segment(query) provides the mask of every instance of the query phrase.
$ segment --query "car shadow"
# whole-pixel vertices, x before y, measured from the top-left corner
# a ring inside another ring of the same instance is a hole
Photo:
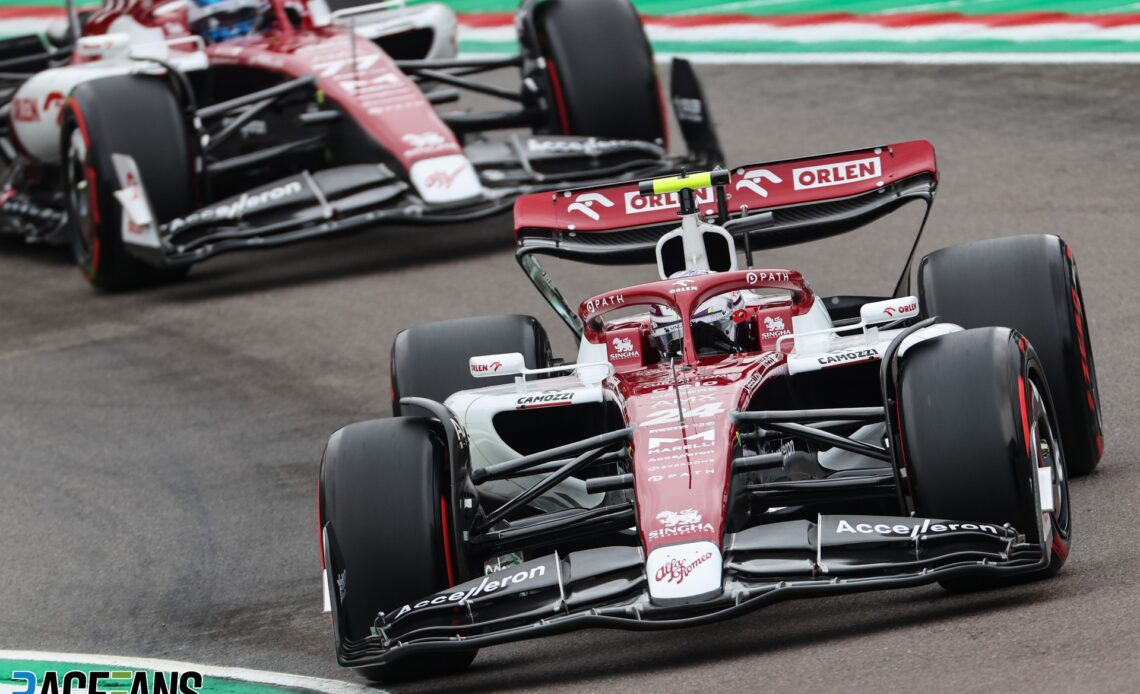
[[[51,245],[43,243],[30,243],[20,236],[5,234],[0,234],[0,257],[19,258],[21,262],[26,262],[44,266],[57,267],[69,267],[74,268],[75,262],[70,247],[65,245]]]
[[[157,299],[178,302],[193,302],[276,289],[316,284],[377,273],[428,265],[503,251],[514,245],[509,216],[503,215],[466,226],[444,227],[393,227],[334,238],[318,240],[260,252],[239,252],[207,261],[191,269],[189,276],[178,282],[145,290]]]

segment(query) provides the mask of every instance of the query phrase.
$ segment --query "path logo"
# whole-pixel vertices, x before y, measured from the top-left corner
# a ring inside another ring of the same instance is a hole
[[[62,672],[50,670],[44,672],[42,682],[34,671],[13,671],[11,680],[25,682],[25,689],[15,690],[13,694],[110,694],[199,694],[203,686],[203,675],[197,671],[175,672],[152,672],[140,670],[105,671],[89,671],[75,670]]]

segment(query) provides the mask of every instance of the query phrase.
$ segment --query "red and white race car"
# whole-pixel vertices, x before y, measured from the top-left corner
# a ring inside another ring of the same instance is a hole
[[[688,63],[674,62],[673,100],[691,155],[668,157],[665,102],[641,22],[628,0],[523,0],[518,14],[519,55],[504,58],[456,58],[456,16],[441,3],[406,6],[399,0],[362,5],[342,2],[333,10],[320,0],[117,0],[91,13],[75,13],[45,36],[0,41],[0,229],[38,241],[70,243],[88,280],[102,288],[124,288],[180,276],[194,263],[231,250],[264,248],[328,235],[398,224],[456,224],[507,211],[520,194],[586,182],[658,175],[722,160],[695,75]],[[507,108],[480,112],[441,109],[459,99],[461,90],[500,100]],[[516,69],[517,89],[473,80],[474,74]]]
[[[779,600],[939,582],[950,589],[1004,584],[1059,572],[1070,550],[1069,475],[1089,472],[1103,454],[1099,400],[1084,305],[1071,249],[1055,235],[1006,237],[938,250],[922,259],[913,296],[909,256],[891,297],[821,297],[797,270],[754,266],[754,253],[850,231],[910,202],[932,203],[938,178],[932,146],[916,141],[824,156],[522,197],[514,208],[520,265],[581,342],[574,364],[552,359],[544,328],[527,316],[476,317],[412,327],[398,334],[392,352],[393,417],[348,425],[329,438],[320,470],[318,510],[327,606],[333,614],[337,659],[371,677],[393,677],[462,668],[482,646],[585,627],[656,629],[689,626],[733,616]],[[537,261],[541,255],[605,264],[656,263],[660,281],[606,290],[571,307]]]

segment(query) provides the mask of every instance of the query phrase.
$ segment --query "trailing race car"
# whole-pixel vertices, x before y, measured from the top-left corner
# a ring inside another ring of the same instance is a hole
[[[917,141],[811,158],[522,197],[514,207],[519,263],[581,342],[576,364],[553,360],[545,330],[526,315],[469,318],[412,327],[398,334],[392,350],[393,418],[354,423],[332,434],[321,461],[318,510],[326,605],[332,611],[337,661],[379,678],[464,668],[482,646],[587,627],[646,630],[696,625],[740,614],[779,600],[940,582],[949,589],[971,589],[1054,575],[1066,561],[1072,539],[1068,476],[1090,472],[1102,455],[1100,408],[1087,319],[1071,248],[1056,236],[1013,236],[942,249],[921,259],[916,297],[909,292],[914,243],[892,296],[819,296],[797,270],[753,267],[754,252],[849,232],[914,200],[932,204],[938,178],[932,146]],[[571,308],[536,260],[542,254],[601,264],[657,263],[660,281],[601,292]]]
[[[637,15],[628,0],[523,0],[518,21],[520,55],[502,58],[456,58],[456,17],[437,2],[406,7],[398,0],[331,10],[322,0],[121,0],[81,17],[69,4],[69,22],[48,32],[46,43],[33,36],[0,43],[0,157],[5,176],[0,201],[0,230],[22,234],[30,240],[72,244],[77,261],[92,284],[114,290],[181,276],[192,264],[226,251],[267,247],[382,225],[462,223],[506,211],[520,194],[585,182],[651,176],[722,160],[693,70],[686,62],[673,63],[673,102],[691,153],[686,157],[667,156],[667,121],[653,57]],[[456,101],[462,89],[510,102],[513,108],[488,112],[436,111],[436,106]],[[521,88],[509,89],[472,80],[471,75],[503,68],[518,68]],[[494,140],[481,135],[493,130],[514,131]]]

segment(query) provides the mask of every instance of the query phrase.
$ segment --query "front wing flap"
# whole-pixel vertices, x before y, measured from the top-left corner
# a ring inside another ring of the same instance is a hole
[[[1026,542],[1024,536],[1008,525],[915,518],[864,516],[819,516],[816,522],[795,520],[753,527],[729,536],[724,545],[724,579],[721,592],[704,601],[682,605],[656,605],[649,598],[643,555],[639,547],[608,547],[543,556],[478,577],[377,616],[371,636],[357,642],[338,642],[338,659],[343,665],[358,666],[382,663],[416,652],[471,648],[589,627],[641,630],[686,627],[723,619],[781,600],[924,584],[961,574],[1011,574],[1043,569],[1050,559],[1045,547]]]

